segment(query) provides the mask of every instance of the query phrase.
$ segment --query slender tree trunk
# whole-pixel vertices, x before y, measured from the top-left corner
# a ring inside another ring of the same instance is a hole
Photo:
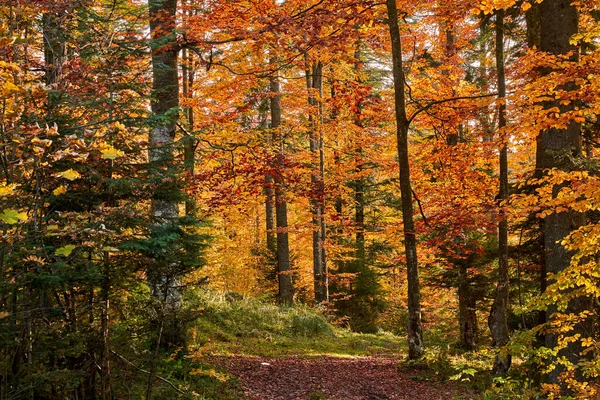
[[[334,202],[335,217],[337,222],[337,226],[335,230],[335,234],[338,235],[343,231],[342,227],[343,211],[343,200],[340,191],[338,190],[335,197]],[[334,161],[335,169],[338,170],[340,169],[341,160],[340,153],[337,147],[338,145],[336,142],[336,147],[334,150]],[[332,77],[330,81],[330,95],[332,100],[335,100],[336,97],[335,82]],[[330,112],[330,121],[334,121],[338,115],[338,111],[334,105]],[[331,66],[330,70],[331,76],[335,72]]]
[[[482,91],[487,91],[489,88],[489,78],[488,51],[489,41],[487,37],[489,30],[489,20],[486,18],[481,18],[479,25],[479,60],[480,65],[478,69],[479,71],[479,86]],[[494,119],[486,109],[480,115],[480,121],[482,126],[483,136],[483,141],[487,143],[493,140],[495,124]]]
[[[275,231],[275,209],[274,205],[275,201],[274,190],[274,181],[272,175],[268,174],[265,177],[265,213],[266,229],[267,249],[270,257],[276,257],[277,247],[277,241]]]
[[[182,71],[183,97],[190,99],[193,97],[194,72],[194,59],[193,54],[187,49],[182,49]],[[191,178],[193,177],[195,170],[195,151],[197,140],[192,136],[185,138],[184,151],[184,164],[187,175]],[[185,108],[186,123],[188,132],[193,133],[194,131],[194,112],[193,107],[189,106]],[[185,211],[187,216],[193,215],[195,205],[193,200],[187,199],[185,206]]]
[[[356,153],[357,164],[355,171],[358,177],[353,183],[354,194],[355,212],[354,220],[356,232],[355,235],[356,251],[355,258],[359,264],[356,269],[358,273],[362,273],[365,268],[366,261],[365,258],[365,216],[364,212],[365,208],[364,189],[364,179],[362,178],[363,164],[362,149],[357,146]]]
[[[329,302],[329,287],[328,266],[326,242],[327,238],[326,208],[325,199],[325,145],[323,128],[324,124],[323,95],[322,66],[321,68],[321,83],[319,89],[319,96],[321,100],[319,102],[319,116],[321,129],[319,129],[319,141],[318,145],[319,149],[319,161],[321,204],[321,245],[322,275],[321,282],[324,293],[323,294],[323,302]]]
[[[276,164],[277,170],[274,177],[275,193],[275,211],[277,238],[277,252],[279,295],[279,300],[281,304],[292,305],[294,292],[291,270],[288,232],[287,209],[287,201],[284,188],[285,183],[282,175],[284,167],[284,139],[282,134],[279,130],[281,123],[281,104],[279,79],[274,75],[270,80],[271,102],[271,127],[275,137],[277,137],[278,147],[278,151],[276,159]]]
[[[112,399],[111,386],[110,353],[109,340],[109,323],[110,295],[110,257],[109,252],[105,251],[104,254],[104,275],[101,288],[101,299],[102,303],[101,316],[101,363],[100,367],[101,371],[101,399],[104,400]]]
[[[539,5],[540,19],[540,50],[556,55],[563,55],[572,51],[571,61],[578,61],[577,48],[570,43],[570,37],[578,32],[578,16],[576,7],[571,4],[571,0],[546,0]],[[542,176],[545,169],[554,168],[567,171],[575,168],[573,160],[582,156],[582,146],[581,127],[579,123],[572,122],[565,128],[551,128],[541,132],[537,138],[536,169],[538,176]],[[544,250],[545,269],[547,273],[559,273],[570,265],[572,254],[561,245],[561,241],[570,233],[585,223],[585,214],[571,211],[550,214],[543,222]],[[575,365],[580,361],[582,348],[579,341],[570,343],[558,352],[558,357],[564,357]],[[585,299],[575,299],[569,302],[566,312],[576,314],[592,308]],[[588,322],[577,324],[569,335],[573,336],[579,334],[583,337],[590,337],[592,330]],[[544,102],[545,109],[557,107],[563,112],[571,110],[575,105],[561,105],[558,100]],[[559,376],[565,369],[555,362],[556,368],[547,376],[551,383],[559,383]],[[546,334],[545,340],[547,348],[557,347],[558,334]],[[554,306],[550,306],[545,314],[548,321],[558,309]],[[557,184],[553,188],[553,197],[557,196],[562,186]],[[550,66],[543,74],[552,72]],[[577,370],[576,377],[581,378]]]
[[[408,342],[410,359],[420,358],[423,354],[424,348],[421,321],[420,292],[416,238],[413,216],[412,194],[410,178],[410,169],[408,149],[408,138],[409,122],[406,115],[404,85],[404,78],[401,40],[396,0],[386,0],[393,58],[394,95],[397,130],[398,153],[400,170],[399,174],[402,205],[402,212],[404,227],[404,239],[407,268],[408,296]]]
[[[488,323],[495,347],[503,347],[509,342],[509,334],[507,321],[509,292],[508,223],[506,214],[501,210],[498,228],[498,244],[499,248],[498,271],[498,283],[496,288],[494,301],[488,319]],[[500,133],[500,175],[499,202],[505,201],[508,197],[508,156],[507,139],[504,130],[507,124],[506,117],[506,107],[504,103],[506,95],[506,87],[504,61],[504,10],[496,10],[496,37],[495,52],[497,75],[498,98],[501,102],[498,112],[498,118]],[[511,355],[500,352],[496,357],[494,365],[494,374],[501,375],[507,373],[511,363]]]
[[[264,192],[265,196],[265,216],[266,238],[268,257],[267,261],[270,266],[268,276],[274,278],[276,277],[278,272],[277,261],[277,243],[275,223],[275,201],[274,180],[271,173],[267,173],[265,176]],[[271,149],[273,145],[272,132],[266,131],[267,148]]]
[[[464,259],[454,263],[458,268],[458,287],[459,309],[459,319],[460,343],[463,348],[470,351],[476,349],[477,343],[478,328],[476,310],[476,304],[472,289],[470,280],[468,276],[468,264]]]
[[[313,266],[315,303],[319,304],[327,300],[327,289],[325,268],[324,235],[324,208],[323,199],[324,193],[322,169],[322,115],[321,100],[316,98],[316,93],[320,98],[322,95],[322,63],[317,61],[311,64],[306,72],[306,77],[308,94],[310,133],[310,149],[312,158],[311,167],[311,184],[312,188],[311,192],[311,209],[313,229]]]
[[[264,192],[265,198],[265,217],[266,241],[268,256],[267,262],[269,266],[267,277],[275,279],[277,275],[277,263],[276,261],[277,243],[275,227],[275,203],[274,180],[272,174],[269,172],[265,174]],[[262,116],[262,128],[265,133],[266,139],[266,145],[270,152],[273,145],[273,136],[268,123],[268,118],[266,112]],[[271,107],[266,103],[263,108],[268,111]]]
[[[45,77],[46,85],[56,92],[50,92],[48,97],[47,112],[48,121],[53,114],[58,104],[57,93],[57,85],[59,80],[59,76],[66,56],[66,43],[64,39],[64,33],[62,28],[57,21],[63,18],[63,13],[45,13],[42,18],[45,68]]]

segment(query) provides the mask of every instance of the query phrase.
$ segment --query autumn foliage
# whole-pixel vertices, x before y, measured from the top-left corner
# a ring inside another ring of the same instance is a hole
[[[420,358],[424,349],[416,341],[442,333],[450,344],[466,351],[486,351],[492,342],[499,378],[492,391],[512,382],[552,397],[596,398],[599,394],[598,319],[600,232],[600,183],[597,153],[600,134],[600,10],[595,1],[537,0],[403,1],[338,0],[174,1],[103,0],[99,1],[3,0],[0,5],[0,398],[123,398],[132,371],[145,371],[134,387],[138,397],[169,396],[164,380],[155,379],[163,361],[185,360],[190,351],[190,328],[202,315],[195,302],[197,291],[209,289],[286,304],[301,303],[319,308],[331,322],[359,332],[408,334],[410,358]],[[511,338],[497,341],[493,322],[498,321]],[[398,28],[401,53],[395,45],[393,28]],[[569,16],[557,20],[557,9],[565,9]],[[501,192],[501,177],[506,177],[507,193]]]

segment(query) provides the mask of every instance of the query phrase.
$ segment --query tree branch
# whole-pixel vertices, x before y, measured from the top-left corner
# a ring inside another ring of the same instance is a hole
[[[421,113],[426,111],[435,105],[461,100],[477,99],[482,98],[493,97],[497,96],[497,93],[492,93],[488,94],[472,96],[461,96],[444,99],[431,102],[415,111],[408,119],[409,125],[415,118],[417,116]]]
[[[426,216],[425,216],[423,208],[420,200],[417,196],[415,191],[411,188],[412,193],[415,200],[417,201],[420,213],[423,218],[425,225],[425,226],[429,227],[429,224]]]

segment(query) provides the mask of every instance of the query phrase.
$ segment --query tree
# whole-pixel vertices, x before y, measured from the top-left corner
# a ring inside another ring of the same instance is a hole
[[[540,23],[540,50],[559,59],[575,62],[578,60],[578,49],[571,41],[571,37],[578,33],[578,9],[568,0],[546,0],[539,5]],[[568,121],[565,126],[552,126],[540,132],[536,140],[536,170],[538,177],[545,176],[550,168],[564,171],[571,171],[577,168],[576,160],[582,156],[582,147],[581,124],[576,121]],[[544,264],[545,274],[558,274],[570,265],[572,255],[561,242],[570,234],[585,223],[585,214],[573,210],[562,212],[555,211],[547,215],[543,222],[542,230],[544,239]],[[581,344],[575,340],[559,351],[558,357],[566,357],[572,364],[577,364],[581,355]],[[563,114],[576,107],[573,102],[563,103],[558,100],[546,100],[543,105],[544,109],[557,109]],[[578,313],[589,309],[591,305],[584,299],[574,299],[569,302],[568,313]],[[547,379],[552,383],[558,383],[560,374],[565,370],[557,364]],[[558,345],[558,335],[554,333],[547,333],[545,340],[546,347],[553,348]],[[574,327],[573,335],[578,334],[588,335],[588,328],[584,322]],[[556,306],[551,305],[546,312],[546,319],[551,322],[557,310]],[[552,185],[552,197],[555,198],[561,190],[561,185]],[[563,87],[557,89],[567,91],[574,88],[574,82],[566,82]],[[551,66],[540,71],[547,76],[553,73]]]
[[[275,193],[275,212],[277,239],[277,259],[279,291],[279,300],[281,304],[292,305],[293,301],[294,291],[291,270],[289,245],[287,201],[285,189],[285,181],[283,176],[285,169],[285,138],[281,128],[281,98],[279,80],[277,76],[270,77],[270,84],[271,98],[270,102],[271,116],[271,128],[275,137],[276,153],[275,164],[276,172],[274,177]]]
[[[325,218],[324,195],[324,160],[323,137],[323,109],[322,105],[323,89],[323,66],[321,61],[314,61],[308,65],[306,72],[306,78],[308,94],[309,114],[309,135],[311,158],[311,182],[312,188],[311,193],[311,209],[313,228],[313,262],[315,303],[319,304],[328,301],[328,289],[325,246]]]
[[[498,224],[498,250],[499,254],[498,263],[498,281],[493,302],[488,321],[494,344],[497,347],[506,346],[509,340],[509,335],[507,322],[509,289],[508,225],[506,212],[500,208],[500,220]],[[497,76],[498,98],[500,103],[498,110],[498,126],[500,134],[500,168],[498,204],[502,207],[508,198],[508,144],[505,129],[507,124],[506,117],[506,83],[504,63],[504,10],[496,10],[496,35],[495,52]],[[499,375],[507,373],[511,363],[511,355],[500,352],[496,357],[494,365],[494,372]]]
[[[153,124],[149,137],[149,160],[156,175],[156,180],[163,185],[173,178],[174,168],[174,153],[173,144],[175,139],[179,102],[178,52],[175,33],[177,0],[150,0],[149,6],[152,58],[152,74],[153,78],[151,107],[153,114]],[[169,223],[178,217],[178,203],[165,197],[165,191],[162,187],[155,195],[152,201],[151,213],[158,224]],[[175,287],[177,283],[173,280],[177,277],[165,275],[164,272],[150,271],[157,276],[151,276],[150,280],[157,297],[166,299],[172,306],[176,306],[180,301],[180,295]]]
[[[410,178],[410,167],[408,149],[408,138],[409,122],[407,118],[404,89],[405,81],[403,66],[402,48],[396,0],[387,0],[387,14],[393,54],[394,100],[395,107],[398,153],[398,159],[400,170],[400,186],[402,201],[402,217],[404,225],[404,242],[407,268],[408,292],[408,332],[409,358],[413,359],[422,357],[424,350],[421,321],[420,292],[415,226],[413,216],[412,192]]]

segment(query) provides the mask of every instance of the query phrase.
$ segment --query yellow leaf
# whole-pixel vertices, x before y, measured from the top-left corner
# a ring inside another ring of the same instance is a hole
[[[523,11],[527,11],[528,10],[532,7],[530,3],[528,2],[524,2],[521,7]]]
[[[60,176],[71,181],[72,181],[80,177],[80,174],[72,169],[69,169],[59,174],[59,176]]]
[[[4,196],[8,195],[13,194],[14,189],[16,186],[16,184],[12,184],[10,185],[0,185],[0,196]]]
[[[67,192],[66,187],[63,185],[60,186],[53,190],[53,194],[56,196],[59,196]]]
[[[114,127],[118,130],[124,132],[126,131],[126,129],[125,125],[118,121],[114,123]]]
[[[123,156],[123,152],[109,145],[105,145],[102,150],[101,148],[102,158],[105,159],[109,159],[113,160],[117,158],[118,157]]]

